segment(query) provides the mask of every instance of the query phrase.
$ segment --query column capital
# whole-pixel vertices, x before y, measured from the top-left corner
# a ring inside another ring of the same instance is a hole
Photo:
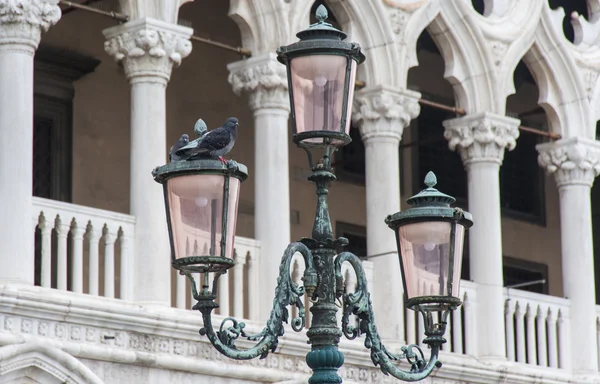
[[[61,15],[61,11],[58,5],[58,0],[0,0],[0,47],[4,45],[22,45],[30,47],[30,53],[33,54],[39,43],[42,32],[46,32],[49,28],[60,20]]]
[[[249,59],[235,62],[228,65],[229,74],[228,80],[232,87],[235,94],[240,95],[244,92],[248,92],[250,108],[254,111],[266,108],[271,108],[282,109],[289,112],[290,108],[289,101],[287,75],[285,66],[278,62],[274,53],[267,53],[255,56]]]
[[[105,51],[115,58],[116,62],[122,62],[127,77],[132,83],[142,78],[150,77],[156,79],[160,79],[166,84],[170,78],[172,68],[180,65],[182,60],[191,53],[192,45],[189,39],[193,32],[191,28],[181,26],[149,18],[142,18],[103,30],[106,39],[105,46]]]
[[[591,187],[596,176],[600,175],[600,145],[597,141],[578,137],[563,139],[554,142],[541,144],[535,146],[539,153],[538,160],[539,165],[545,169],[550,174],[554,174],[556,182],[559,188],[564,186],[575,185],[583,185]]]
[[[501,115],[496,115],[485,112],[447,120],[443,122],[445,129],[444,136],[449,142],[449,148],[452,150],[458,150],[465,165],[478,162],[490,162],[500,164],[502,163],[505,149],[511,150],[515,148],[517,139],[519,136],[519,130],[520,120],[514,118]]]
[[[359,124],[362,139],[366,144],[370,139],[379,138],[400,141],[405,127],[409,125],[411,120],[417,117],[420,112],[420,107],[418,101],[421,95],[417,92],[406,90],[402,90],[382,85],[375,86],[366,88],[356,93],[354,101],[353,112],[353,120]]]

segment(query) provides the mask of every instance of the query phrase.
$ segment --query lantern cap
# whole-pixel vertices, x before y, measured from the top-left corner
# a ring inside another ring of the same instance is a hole
[[[331,24],[325,21],[328,17],[328,12],[325,6],[321,4],[317,9],[315,14],[318,22],[313,24],[306,29],[297,33],[296,35],[300,40],[321,39],[327,39],[342,40],[346,39],[347,35],[346,33],[336,28]]]
[[[353,59],[359,64],[365,61],[365,56],[361,51],[359,44],[345,41],[347,34],[325,21],[329,15],[324,5],[320,5],[316,11],[317,23],[312,24],[309,28],[299,32],[295,35],[301,40],[286,46],[281,46],[277,51],[279,62],[287,65],[288,60],[295,57],[314,54],[329,55],[341,55],[349,57]]]
[[[152,172],[155,181],[163,185],[169,179],[176,176],[199,174],[219,174],[232,176],[243,182],[248,178],[248,171],[245,165],[229,159],[225,164],[221,161],[217,159],[198,159],[194,160],[175,161],[165,165],[155,168]]]
[[[456,221],[466,228],[470,228],[473,224],[472,217],[470,213],[459,208],[449,207],[457,200],[453,197],[443,193],[434,188],[437,183],[437,179],[434,173],[430,171],[426,176],[425,181],[427,188],[418,193],[418,194],[407,199],[407,203],[411,205],[412,208],[389,215],[385,220],[386,224],[394,230],[403,225],[416,222],[433,221]]]
[[[437,183],[437,176],[431,171],[429,171],[426,176],[424,182],[427,188],[415,195],[407,199],[407,203],[416,208],[424,206],[444,206],[448,207],[457,200],[453,197],[443,193],[434,188]]]

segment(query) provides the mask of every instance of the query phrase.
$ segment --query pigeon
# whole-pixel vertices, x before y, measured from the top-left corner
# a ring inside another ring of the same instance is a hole
[[[180,138],[170,149],[169,153],[170,161],[172,162],[181,160],[180,156],[177,155],[176,152],[187,145],[188,145],[189,141],[189,137],[187,134],[183,134]]]
[[[183,148],[179,149],[178,154],[188,160],[200,157],[218,157],[224,165],[226,162],[222,156],[226,155],[234,146],[237,135],[238,124],[238,119],[234,117],[230,117],[223,126],[210,131],[206,133],[195,143],[191,142]]]

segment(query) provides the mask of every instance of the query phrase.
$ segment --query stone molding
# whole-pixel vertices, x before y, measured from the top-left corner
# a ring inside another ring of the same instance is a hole
[[[61,19],[61,11],[58,5],[58,0],[0,0],[0,47],[4,45],[24,45],[30,48],[24,50],[33,54],[40,41],[42,33],[47,31],[51,26],[56,24]]]
[[[170,78],[172,68],[180,65],[183,59],[191,53],[192,45],[189,39],[193,32],[191,28],[180,26],[149,18],[143,18],[110,28],[103,31],[106,39],[105,44],[105,51],[117,61],[123,64],[126,76],[132,83],[136,81],[147,81],[139,78],[149,78],[161,79],[166,83]]]
[[[0,345],[41,344],[53,349],[57,348],[74,357],[123,364],[140,364],[145,367],[199,373],[206,375],[261,382],[280,382],[293,379],[304,383],[310,372],[304,357],[308,350],[305,333],[294,333],[288,325],[277,351],[266,359],[255,359],[248,361],[231,360],[217,352],[208,341],[197,335],[203,321],[197,312],[160,306],[141,305],[137,303],[22,285],[0,284]],[[468,356],[442,352],[441,358],[444,363],[444,369],[436,371],[428,381],[433,383],[456,384],[467,382],[490,384],[500,381],[510,384],[533,384],[545,379],[557,384],[573,382],[573,375],[551,369],[522,364],[506,365],[483,364]],[[373,365],[361,339],[350,341],[343,339],[339,347],[346,356],[346,362],[339,372],[345,383],[385,384],[398,382],[394,378],[385,375]],[[264,325],[248,322],[247,332],[258,332]],[[240,348],[247,348],[255,343],[239,340]],[[218,324],[223,318],[215,315],[214,323]],[[403,362],[399,365],[405,370],[409,366]],[[83,368],[76,371],[83,373]]]
[[[250,108],[254,111],[266,108],[275,108],[290,111],[286,66],[278,62],[274,53],[269,53],[257,56],[246,60],[235,62],[228,65],[229,73],[228,80],[235,94],[239,96],[243,93],[249,93],[249,102]]]
[[[539,153],[538,160],[539,165],[545,169],[550,174],[554,174],[556,182],[558,187],[577,185],[592,186],[595,178],[600,174],[600,143],[594,140],[576,137],[561,140],[551,143],[538,144],[536,147]]]
[[[418,101],[420,94],[417,92],[406,90],[400,90],[380,85],[374,87],[370,87],[360,91],[355,96],[353,110],[353,120],[359,124],[362,140],[366,143],[372,139],[378,138],[379,139],[383,138],[400,142],[404,128],[410,124],[410,121],[418,116],[420,112],[420,107]]]
[[[465,166],[474,163],[483,162],[502,163],[505,149],[511,150],[515,148],[517,139],[519,136],[519,130],[520,120],[506,116],[496,115],[488,113],[481,113],[443,121],[445,129],[444,136],[449,142],[449,148],[452,150],[458,150]]]

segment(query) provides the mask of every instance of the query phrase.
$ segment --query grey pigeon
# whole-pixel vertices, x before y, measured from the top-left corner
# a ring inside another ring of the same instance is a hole
[[[171,163],[172,162],[181,160],[181,157],[176,154],[176,152],[187,145],[188,145],[189,141],[189,137],[187,134],[183,134],[177,142],[171,147],[169,153]]]
[[[186,159],[189,159],[201,157],[217,157],[225,164],[225,160],[221,157],[230,152],[235,143],[237,135],[238,124],[238,119],[234,117],[229,117],[223,126],[210,131],[203,135],[197,143],[198,144],[190,143],[179,150],[179,155]]]

